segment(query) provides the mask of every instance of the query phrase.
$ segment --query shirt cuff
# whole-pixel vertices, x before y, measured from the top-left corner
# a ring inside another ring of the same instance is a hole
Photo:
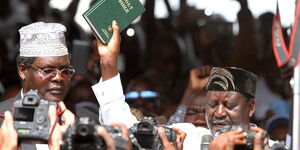
[[[99,83],[96,84],[92,86],[92,88],[98,101],[101,107],[101,105],[103,105],[107,104],[119,99],[123,96],[123,90],[121,82],[120,75],[118,74],[114,77],[104,81],[103,83],[102,78],[100,79]]]

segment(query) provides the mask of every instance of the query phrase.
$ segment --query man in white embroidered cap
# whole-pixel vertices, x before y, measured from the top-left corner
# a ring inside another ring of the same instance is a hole
[[[55,23],[49,23],[37,22],[39,23],[34,23],[27,26],[23,27],[19,30],[20,34],[20,54],[17,60],[17,64],[19,75],[22,81],[23,93],[25,93],[30,89],[36,89],[42,94],[45,99],[57,102],[62,101],[66,95],[69,89],[70,85],[71,78],[75,71],[70,63],[68,52],[66,45],[64,33],[66,29],[63,25]]]
[[[37,90],[45,100],[53,101],[58,103],[63,101],[70,87],[71,79],[75,72],[73,68],[70,64],[70,60],[64,34],[67,29],[62,24],[52,23],[36,22],[23,27],[19,30],[20,36],[20,53],[17,59],[17,69],[22,85],[22,90],[17,96],[13,98],[0,103],[0,115],[4,114],[5,111],[10,110],[13,103],[17,100],[22,99],[24,94],[31,90]],[[92,112],[83,108],[72,108],[68,108],[78,117],[89,117],[98,122],[98,114]],[[0,126],[4,120],[0,117]]]
[[[65,119],[55,126],[56,129],[65,126],[67,126],[75,121],[75,116],[67,109],[63,102],[63,100],[69,90],[71,78],[75,71],[71,65],[66,45],[64,33],[66,29],[63,25],[55,23],[49,23],[37,22],[23,27],[19,30],[20,36],[20,53],[17,59],[17,68],[19,76],[21,80],[22,86],[21,92],[15,97],[4,101],[0,103],[0,115],[6,114],[5,115],[4,119],[0,117],[0,149],[12,149],[7,147],[8,144],[16,146],[15,140],[17,135],[16,130],[12,128],[15,118],[11,116],[11,113],[6,111],[10,111],[15,101],[23,99],[24,95],[31,90],[37,90],[43,99],[56,102],[58,107],[64,112],[60,115]],[[37,143],[44,143],[39,140],[45,140],[40,138],[29,138],[19,138],[18,142],[24,144],[28,142]],[[50,121],[49,126],[43,126],[43,132],[45,132],[47,127],[51,127],[52,128],[57,116],[56,114],[52,115],[49,110],[49,117]],[[25,109],[29,108],[23,108],[24,112],[19,113],[24,115],[21,121],[32,121],[31,117],[27,117]],[[32,133],[30,128],[25,125],[24,129]],[[31,145],[29,149],[33,149],[35,145]],[[6,133],[6,129],[9,134],[9,137]],[[23,131],[18,130],[18,134]],[[5,143],[6,139],[9,143]],[[50,146],[55,143],[51,143]],[[28,100],[30,102],[29,97]],[[56,113],[55,108],[54,111]]]

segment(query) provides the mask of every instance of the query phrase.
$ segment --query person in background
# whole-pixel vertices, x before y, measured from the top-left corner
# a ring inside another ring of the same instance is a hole
[[[125,95],[126,101],[128,103],[131,108],[135,108],[140,110],[145,116],[154,117],[158,116],[162,114],[163,94],[156,83],[155,84],[154,80],[144,76],[140,76],[131,80],[128,85],[126,91],[127,91]]]
[[[167,124],[170,125],[174,123],[187,122],[193,121],[189,117],[195,113],[195,110],[194,108],[198,108],[202,106],[199,105],[195,106],[191,106],[196,103],[199,104],[206,104],[204,103],[200,99],[206,101],[202,98],[206,96],[203,92],[204,92],[207,84],[212,66],[202,66],[202,67],[191,69],[189,77],[189,81],[184,93],[181,103],[177,108],[174,114],[169,119]],[[188,108],[190,114],[186,114]],[[200,119],[203,124],[202,125],[205,125],[203,123],[203,119]],[[199,109],[196,112],[198,113]],[[203,117],[198,116],[201,118]],[[201,113],[203,110],[201,111],[200,109]],[[204,111],[205,113],[205,108]],[[189,119],[187,120],[184,119]],[[205,118],[204,121],[205,123]]]
[[[268,119],[265,125],[265,128],[270,137],[270,139],[284,143],[286,140],[286,136],[288,132],[289,121],[289,117],[285,115],[280,115],[278,114],[273,116]]]
[[[92,84],[88,79],[84,78],[81,80],[79,80],[75,82],[74,83],[73,87],[72,85],[64,101],[68,108],[69,107],[73,107],[72,110],[75,109],[81,109],[77,107],[81,107],[87,109],[96,114],[98,114],[98,110],[99,106],[98,104],[91,88]],[[74,79],[73,81],[75,81]]]
[[[190,103],[187,106],[187,108],[184,119],[184,122],[188,122],[193,124],[197,127],[201,127],[208,128],[205,118],[205,108],[207,100],[206,97],[206,91],[199,91],[195,93],[191,97]]]

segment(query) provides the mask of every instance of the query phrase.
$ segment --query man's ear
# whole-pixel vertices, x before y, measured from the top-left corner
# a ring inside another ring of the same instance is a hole
[[[20,64],[19,66],[18,64],[17,70],[18,68],[18,73],[21,79],[21,80],[25,80],[26,76],[26,72],[27,72],[26,68],[24,64]]]
[[[253,98],[249,99],[248,105],[249,107],[249,117],[252,117],[255,111],[256,105],[256,100]]]

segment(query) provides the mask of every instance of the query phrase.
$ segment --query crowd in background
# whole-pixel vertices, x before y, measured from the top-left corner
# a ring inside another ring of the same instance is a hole
[[[182,102],[187,87],[190,79],[190,70],[197,70],[204,66],[233,66],[240,67],[258,74],[256,97],[257,106],[253,122],[262,127],[270,128],[279,125],[286,131],[292,96],[292,92],[289,83],[290,79],[282,77],[276,63],[272,48],[272,13],[265,13],[257,18],[253,17],[247,5],[247,0],[238,0],[241,6],[238,16],[239,32],[235,36],[232,31],[232,23],[227,22],[221,15],[206,16],[203,10],[198,10],[186,4],[186,0],[180,0],[180,8],[177,12],[172,10],[167,0],[164,1],[168,9],[169,17],[165,19],[155,19],[154,13],[155,0],[146,0],[145,5],[146,11],[142,14],[140,22],[129,26],[135,31],[134,36],[128,36],[126,32],[122,32],[121,51],[119,62],[119,67],[126,98],[128,103],[143,114],[157,117],[162,115],[164,120],[168,120]],[[56,22],[64,24],[67,28],[66,36],[68,49],[73,56],[80,56],[81,58],[73,57],[72,60],[77,73],[74,77],[73,84],[64,103],[77,103],[82,107],[87,107],[98,113],[98,105],[92,90],[90,86],[99,81],[101,74],[99,67],[99,57],[95,41],[91,33],[85,33],[74,20],[79,0],[73,0],[65,11],[50,8],[48,0],[2,0],[0,7],[0,97],[2,101],[15,96],[19,91],[21,86],[16,69],[16,59],[19,47],[19,28],[30,23],[39,21],[48,22]],[[81,49],[85,49],[84,55],[75,55]],[[285,29],[285,37],[288,44],[288,36]],[[77,62],[85,65],[80,67]],[[275,125],[272,121],[279,121]],[[132,95],[133,91],[139,92]],[[137,99],[147,99],[142,101]]]

